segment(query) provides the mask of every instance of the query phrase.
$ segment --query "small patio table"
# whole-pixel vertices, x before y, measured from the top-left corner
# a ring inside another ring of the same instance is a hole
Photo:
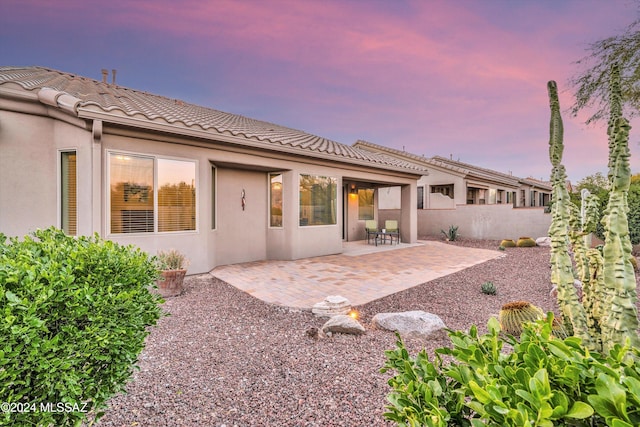
[[[375,246],[378,246],[378,241],[382,241],[382,244],[386,244],[387,239],[387,235],[389,237],[390,243],[392,246],[394,241],[394,236],[397,245],[399,242],[399,232],[379,231],[375,233]]]

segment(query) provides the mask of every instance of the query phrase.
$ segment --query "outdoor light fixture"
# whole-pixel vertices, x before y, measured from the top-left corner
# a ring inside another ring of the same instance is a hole
[[[359,316],[359,314],[357,310],[353,309],[349,311],[348,315],[352,318],[357,320]]]
[[[350,194],[353,195],[357,195],[358,191],[355,185],[356,184],[351,184],[350,189]]]

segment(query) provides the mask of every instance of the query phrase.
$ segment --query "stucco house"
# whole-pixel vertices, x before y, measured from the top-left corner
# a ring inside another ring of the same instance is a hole
[[[443,229],[447,230],[450,225],[457,225],[465,236],[480,239],[499,239],[526,236],[538,237],[547,235],[551,218],[544,210],[550,204],[552,188],[551,183],[531,178],[523,178],[462,162],[441,156],[425,157],[361,140],[353,144],[354,147],[375,154],[383,154],[421,165],[429,171],[419,179],[416,190],[419,235],[438,235]],[[399,213],[399,188],[387,188],[380,191],[379,201],[380,215],[385,218],[392,218]]]
[[[189,273],[206,272],[219,265],[269,259],[288,260],[342,252],[343,241],[365,239],[364,221],[378,218],[377,191],[389,187],[400,188],[399,222],[403,242],[417,241],[417,181],[426,171],[424,166],[382,153],[373,153],[298,130],[120,86],[103,70],[102,81],[46,68],[4,66],[0,68],[0,232],[10,236],[21,236],[35,229],[56,226],[75,236],[95,233],[122,244],[133,244],[150,253],[172,248],[182,251],[190,260]]]

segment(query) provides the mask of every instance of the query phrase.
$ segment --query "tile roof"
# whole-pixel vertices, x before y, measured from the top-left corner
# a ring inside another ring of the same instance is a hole
[[[182,101],[128,88],[113,84],[42,67],[21,67],[1,66],[0,71],[0,93],[4,85],[14,84],[26,91],[36,93],[40,102],[57,107],[77,116],[81,116],[81,111],[99,111],[110,114],[110,118],[117,122],[119,117],[141,118],[146,121],[168,124],[175,128],[194,129],[206,133],[208,138],[215,139],[215,135],[221,134],[244,138],[264,143],[266,149],[277,150],[281,147],[288,147],[301,154],[314,157],[330,158],[349,163],[365,164],[369,166],[420,174],[425,173],[425,168],[417,164],[380,153],[373,153],[298,130],[275,124],[192,104]]]
[[[466,175],[468,170],[441,162],[427,157],[414,154],[401,150],[390,148],[363,140],[359,140],[352,145],[359,149],[376,153],[386,153],[394,156],[398,156],[406,158],[416,162],[430,166],[435,166],[443,169],[447,169],[454,172]]]
[[[521,178],[512,175],[481,167],[439,156],[434,156],[433,159],[440,162],[451,165],[467,169],[469,176],[478,179],[488,180],[505,184],[506,185],[518,186],[520,182]]]
[[[408,152],[387,147],[362,140],[360,140],[352,145],[363,150],[375,152],[386,153],[393,156],[398,156],[425,165],[449,170],[456,173],[464,175],[469,178],[500,183],[517,187],[520,183],[552,191],[551,183],[531,178],[522,178],[512,175],[485,168],[439,156],[428,157],[416,155]]]

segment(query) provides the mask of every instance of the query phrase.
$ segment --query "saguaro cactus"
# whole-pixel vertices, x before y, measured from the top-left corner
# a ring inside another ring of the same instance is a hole
[[[556,83],[552,81],[548,84],[551,112],[549,154],[552,165],[553,202],[552,221],[549,231],[551,238],[551,281],[557,288],[558,302],[568,327],[572,327],[573,334],[581,338],[586,347],[598,350],[607,350],[617,343],[622,344],[628,340],[636,347],[640,344],[638,333],[639,324],[636,306],[636,277],[631,261],[631,246],[627,216],[628,209],[627,198],[631,174],[629,164],[628,136],[630,127],[626,119],[621,116],[621,97],[619,69],[614,65],[611,78],[611,115],[608,128],[609,144],[609,180],[611,189],[608,203],[602,222],[605,229],[605,242],[602,255],[596,249],[589,249],[581,237],[593,230],[593,211],[597,203],[593,198],[586,199],[583,208],[588,218],[582,217],[582,221],[577,221],[578,209],[570,202],[565,183],[566,175],[562,160],[563,147],[562,122],[560,115]],[[581,280],[585,283],[583,305],[579,303],[573,282],[574,276],[568,248],[570,234],[576,256],[576,260]],[[574,217],[570,224],[570,212]]]
[[[621,116],[620,100],[621,99],[619,68],[615,65],[612,69],[611,84],[611,100],[612,110],[608,128],[609,144],[609,172],[610,192],[609,199],[602,222],[605,230],[605,242],[603,250],[604,263],[603,268],[604,282],[611,305],[602,322],[603,343],[609,346],[630,339],[633,345],[639,345],[638,331],[639,325],[636,304],[637,297],[635,272],[630,260],[632,247],[630,239],[627,214],[628,210],[627,198],[631,177],[628,142],[630,126],[627,120]]]
[[[569,243],[569,227],[570,207],[571,203],[566,185],[566,174],[562,159],[564,147],[563,142],[563,126],[560,111],[556,81],[550,81],[547,86],[549,95],[551,112],[549,150],[549,155],[552,165],[552,171],[551,176],[553,189],[552,198],[552,219],[549,231],[551,242],[551,281],[557,289],[558,301],[567,330],[572,331],[574,335],[580,337],[588,348],[595,349],[597,345],[589,333],[585,312],[578,298],[574,283],[572,261],[568,251]]]

